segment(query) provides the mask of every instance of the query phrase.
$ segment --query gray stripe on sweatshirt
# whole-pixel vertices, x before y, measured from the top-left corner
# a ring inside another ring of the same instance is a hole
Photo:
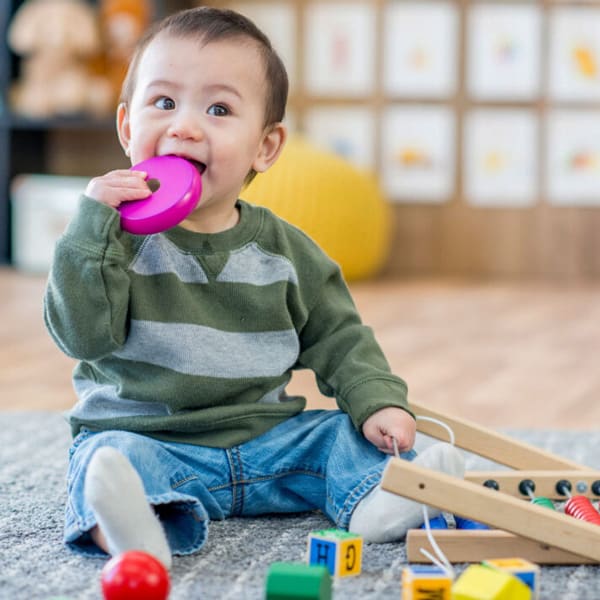
[[[281,281],[288,281],[298,286],[297,274],[292,263],[285,257],[267,253],[254,242],[240,249],[232,252],[225,266],[217,278],[218,282],[246,283],[261,286],[267,285]]]
[[[208,278],[198,261],[192,256],[182,252],[163,235],[151,235],[146,238],[142,247],[130,267],[135,273],[142,275],[153,275],[170,273],[176,275],[180,281],[187,283],[208,283]]]
[[[154,416],[161,417],[173,414],[169,407],[163,403],[140,401],[119,397],[116,385],[100,384],[88,379],[74,379],[74,387],[79,400],[71,410],[67,412],[67,416],[83,420],[101,420],[115,418],[146,416]],[[295,399],[295,396],[288,396],[284,393],[287,382],[266,393],[258,402],[264,404],[277,404]]]
[[[138,401],[119,397],[116,385],[100,384],[90,380],[75,378],[73,384],[76,393],[79,400],[69,412],[69,416],[82,419],[107,419],[113,417],[144,416],[166,416],[172,413],[164,403]]]
[[[113,355],[124,359],[143,362],[190,375],[230,379],[279,376],[294,365],[299,355],[299,343],[295,329],[266,332],[227,332],[204,326],[178,323],[166,323],[138,320],[132,320],[128,337],[124,346]]]

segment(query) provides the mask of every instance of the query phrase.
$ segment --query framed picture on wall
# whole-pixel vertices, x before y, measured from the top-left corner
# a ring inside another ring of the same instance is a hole
[[[472,98],[480,100],[532,100],[540,93],[542,15],[539,7],[534,5],[522,5],[480,4],[472,6],[468,14],[467,39],[467,86],[469,94]]]
[[[587,7],[557,7],[552,10],[550,19],[549,50],[549,95],[553,100],[564,101],[600,101],[600,6],[595,8]]]
[[[466,114],[464,125],[463,180],[464,196],[469,203],[482,206],[527,206],[536,203],[538,191],[538,161],[537,157],[538,121],[534,111],[525,109],[476,109]]]
[[[369,2],[313,2],[306,5],[304,36],[304,77],[305,89],[309,94],[317,96],[340,96],[357,97],[370,95],[375,86],[376,8]]]
[[[304,132],[307,137],[318,145],[334,152],[361,168],[372,170],[375,166],[375,114],[369,107],[315,106],[307,111],[304,117]]]
[[[429,202],[440,203],[449,200],[455,190],[455,116],[452,108],[441,106],[401,105],[387,107],[384,111],[382,121],[382,151],[381,156],[382,180],[384,188],[390,198],[399,202]]]
[[[548,115],[547,126],[546,160],[545,164],[547,195],[550,202],[557,205],[573,205],[600,206],[600,122],[597,111],[571,110],[564,109],[551,111]]]
[[[232,2],[229,7],[245,15],[257,24],[266,34],[284,63],[287,71],[292,93],[296,82],[296,14],[295,7],[287,2],[249,2]]]
[[[455,5],[445,2],[435,2],[423,1],[408,3],[391,3],[386,6],[384,12],[384,51],[383,80],[386,93],[397,96],[443,98],[451,96],[455,93],[457,84],[457,43],[458,11]]]

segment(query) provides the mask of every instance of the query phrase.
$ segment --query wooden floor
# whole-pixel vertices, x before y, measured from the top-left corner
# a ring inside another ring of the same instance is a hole
[[[494,427],[570,429],[600,429],[600,285],[500,284],[468,283],[439,280],[359,283],[352,286],[352,292],[365,322],[373,327],[394,371],[408,381],[411,398],[432,408]],[[42,319],[42,298],[45,282],[43,277],[22,274],[6,268],[0,270],[0,410],[65,410],[75,402],[69,378],[74,363],[59,352],[45,331]],[[305,372],[293,379],[290,391],[307,395],[310,407],[335,407],[334,402],[319,395],[311,375]]]

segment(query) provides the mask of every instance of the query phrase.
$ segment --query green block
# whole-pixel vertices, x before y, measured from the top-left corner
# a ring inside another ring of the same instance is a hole
[[[354,533],[348,531],[332,528],[329,529],[317,530],[311,532],[311,535],[328,539],[346,541],[344,540],[355,539],[360,536]]]
[[[299,563],[277,562],[270,565],[267,575],[266,586],[266,600],[332,600],[332,586],[331,577],[327,568],[323,566],[312,566]]]

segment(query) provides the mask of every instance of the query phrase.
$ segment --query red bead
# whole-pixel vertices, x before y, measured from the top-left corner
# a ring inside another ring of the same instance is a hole
[[[129,551],[114,557],[108,561],[102,570],[101,579],[102,590],[105,600],[166,600],[169,593],[170,583],[168,572],[161,562],[149,554],[139,551]]]
[[[600,515],[588,498],[584,496],[572,496],[565,504],[565,513],[578,519],[599,525],[600,525]]]

